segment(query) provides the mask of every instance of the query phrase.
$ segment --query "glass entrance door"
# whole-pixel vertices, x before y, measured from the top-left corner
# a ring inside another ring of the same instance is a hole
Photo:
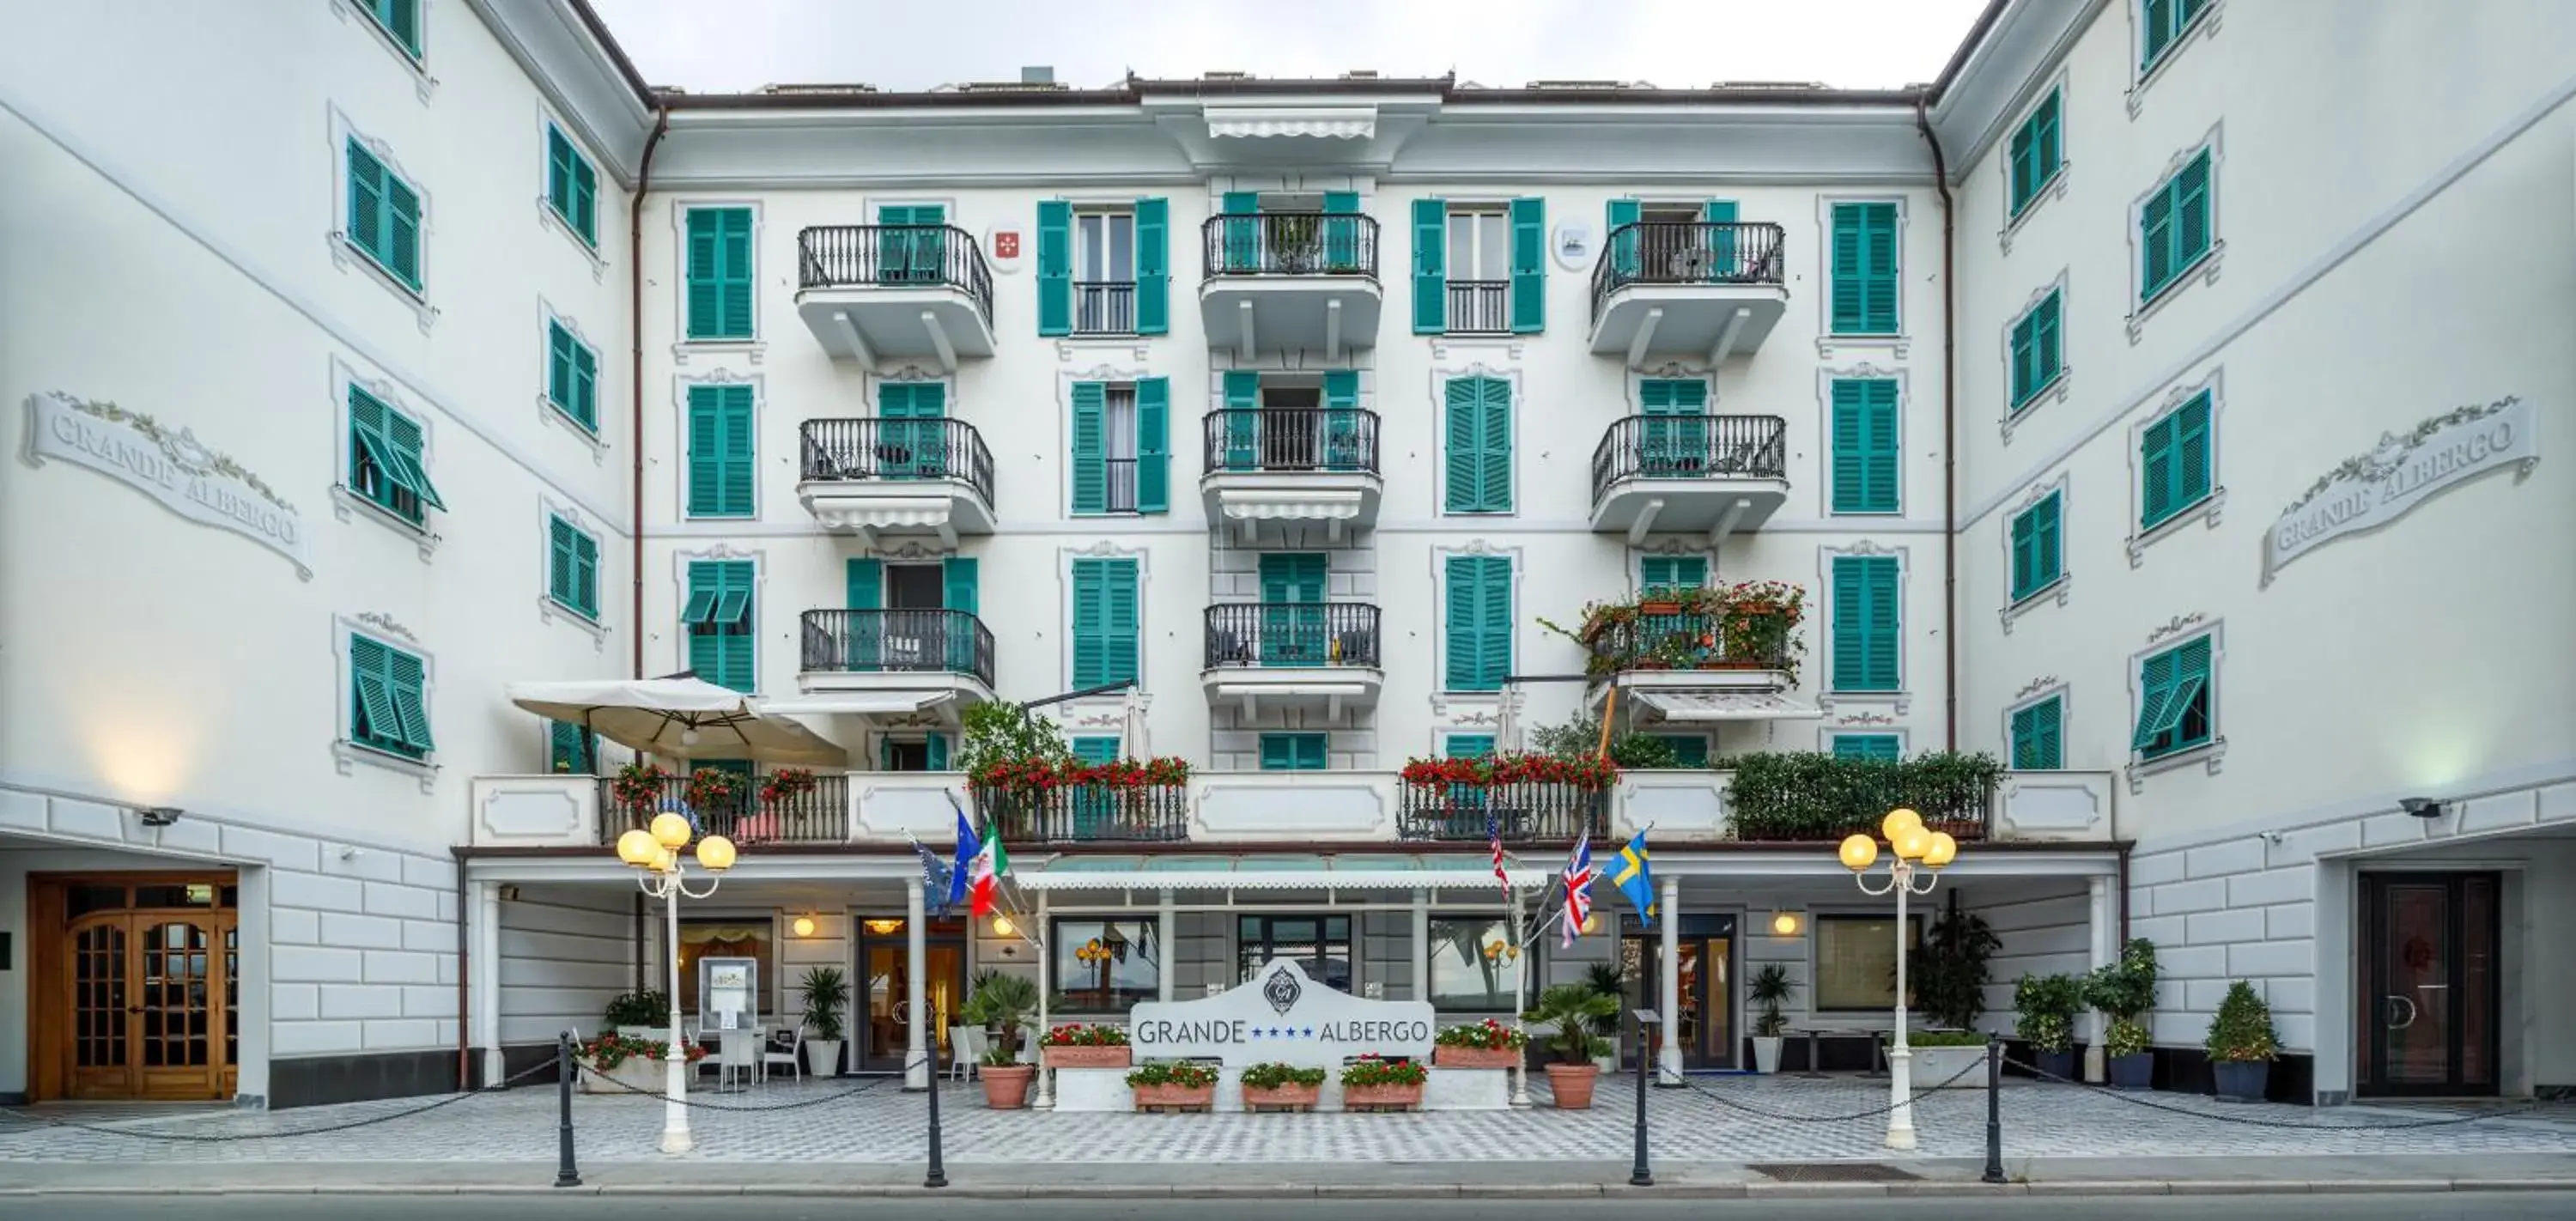
[[[1657,1010],[1667,1024],[1656,1034],[1657,1048],[1666,1037],[1680,1041],[1684,1069],[1733,1068],[1737,1061],[1732,963],[1733,916],[1684,916],[1672,969],[1677,973],[1678,1011],[1662,1015],[1661,991],[1664,968],[1660,930],[1641,930],[1624,918],[1620,957],[1623,991],[1620,1044],[1623,1062],[1633,1065],[1635,1038],[1628,1014],[1638,1008]]]
[[[70,969],[70,1097],[203,1099],[227,1096],[235,1041],[231,1032],[237,956],[233,917],[229,912],[142,912],[87,915],[70,922],[64,948]]]
[[[2500,879],[2494,874],[2367,874],[2362,877],[2365,966],[2361,1004],[2364,1046],[2362,1092],[2379,1095],[2493,1095],[2498,1087],[2495,1059],[2499,981],[2496,963]]]
[[[909,987],[909,955],[905,921],[898,919],[860,920],[859,973],[864,989],[854,1062],[859,1071],[899,1072],[903,1069],[909,1043],[911,1015],[906,1004]],[[935,1050],[942,1070],[951,1061],[951,1034],[965,999],[965,949],[960,930],[941,927],[951,922],[932,921],[925,945],[924,1004],[929,1020],[924,1035],[924,1048]]]

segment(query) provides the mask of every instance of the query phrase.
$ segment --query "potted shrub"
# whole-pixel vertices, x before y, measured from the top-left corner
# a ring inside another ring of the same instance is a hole
[[[1489,1017],[1481,1022],[1445,1027],[1435,1035],[1434,1064],[1439,1067],[1461,1069],[1508,1069],[1519,1063],[1526,1043],[1526,1034]]]
[[[1340,1073],[1344,1110],[1418,1110],[1427,1076],[1425,1068],[1416,1062],[1385,1060],[1373,1055],[1366,1055],[1345,1066]]]
[[[2048,975],[2024,975],[2015,985],[2016,1035],[2030,1045],[2036,1069],[2048,1079],[2074,1080],[2073,1021],[2083,1006],[2083,983],[2075,977],[2062,974]]]
[[[671,1012],[668,996],[657,990],[642,990],[620,994],[605,1007],[602,1024],[615,1033],[637,1038],[667,1037],[667,1026]]]
[[[1163,1109],[1211,1111],[1219,1075],[1217,1068],[1195,1061],[1152,1061],[1135,1067],[1124,1076],[1137,1110]]]
[[[2225,1102],[2259,1102],[2266,1101],[2269,1063],[2278,1057],[2278,1039],[2268,1004],[2255,993],[2250,983],[2242,979],[2232,982],[2211,1023],[2205,1043],[2214,1078],[2216,1097]]]
[[[1316,1105],[1326,1073],[1323,1068],[1294,1066],[1283,1062],[1267,1062],[1246,1067],[1240,1079],[1245,1107],[1248,1111],[1278,1110],[1309,1111]]]
[[[2145,938],[2134,938],[2124,946],[2120,961],[2096,969],[2083,983],[2083,1002],[2111,1019],[2105,1034],[2106,1071],[2111,1085],[2127,1089],[2151,1088],[2153,1061],[2147,1029],[2139,1019],[2153,1009],[2158,971],[2154,945]]]
[[[834,966],[816,966],[809,969],[802,978],[800,990],[804,1013],[803,1022],[810,1033],[803,1043],[807,1069],[814,1077],[838,1076],[843,1035],[843,1011],[848,1001],[847,975]]]
[[[662,1094],[666,1084],[668,1062],[674,1054],[670,1042],[606,1032],[577,1046],[576,1061],[588,1071],[581,1074],[584,1092]],[[703,1044],[682,1043],[679,1052],[691,1065],[708,1055]]]
[[[1778,1072],[1787,1021],[1781,1005],[1791,997],[1794,987],[1783,964],[1773,963],[1760,968],[1748,981],[1748,999],[1762,1008],[1755,1021],[1752,1040],[1756,1073],[1767,1075]]]
[[[651,764],[639,760],[622,765],[609,785],[611,802],[630,816],[638,827],[661,806],[668,774]]]
[[[1912,1063],[1910,1071],[1912,1088],[1919,1091],[1944,1087],[1965,1088],[1984,1088],[1985,1074],[1979,1070],[1987,1058],[1988,1035],[1972,1030],[1928,1030],[1908,1032],[1908,1042]]]
[[[1123,1027],[1107,1024],[1067,1023],[1052,1027],[1042,1039],[1040,1050],[1046,1068],[1124,1068],[1130,1065],[1132,1056],[1128,1033]]]
[[[962,1019],[992,1031],[992,1045],[979,1071],[985,1090],[988,1108],[1013,1110],[1023,1105],[1036,1067],[1018,1062],[1020,1029],[1038,1000],[1036,985],[1030,979],[989,968],[977,975],[967,1003],[959,1010]]]
[[[1558,1057],[1544,1065],[1557,1109],[1589,1109],[1600,1069],[1593,1058],[1608,1049],[1606,1040],[1593,1033],[1593,1019],[1616,1015],[1620,1001],[1581,984],[1552,985],[1541,993],[1536,1007],[1525,1015],[1525,1020],[1554,1030],[1546,1044]]]
[[[1930,928],[1923,944],[1908,955],[1908,983],[1915,1005],[1938,1030],[1908,1036],[1909,1048],[1914,1049],[1912,1075],[1918,1088],[1959,1078],[1962,1083],[1983,1081],[1969,1067],[1984,1058],[1985,1036],[1976,1029],[1985,1011],[1984,991],[1989,979],[1989,960],[2001,943],[1981,916],[1953,911],[1942,916]]]
[[[1589,1029],[1596,1040],[1594,1062],[1605,1073],[1616,1073],[1619,1069],[1618,1037],[1620,1032],[1620,1009],[1626,996],[1627,982],[1621,965],[1616,962],[1595,962],[1585,969],[1584,986],[1613,1001],[1611,1011],[1590,1018]]]

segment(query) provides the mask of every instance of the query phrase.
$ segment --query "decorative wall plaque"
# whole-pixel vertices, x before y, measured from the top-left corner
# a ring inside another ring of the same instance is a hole
[[[60,391],[29,395],[28,462],[39,467],[49,458],[84,466],[131,485],[186,519],[242,535],[288,558],[301,578],[311,578],[307,534],[300,513],[265,483],[228,456],[204,447],[187,427],[173,432],[150,416],[126,410],[111,402],[82,400]]]
[[[2536,412],[2522,399],[2510,396],[2482,406],[2468,405],[2424,421],[2403,435],[2384,433],[2375,449],[2345,460],[2287,508],[2265,535],[2261,586],[2268,587],[2281,568],[2333,540],[2387,526],[2426,501],[2481,474],[2514,466],[2519,480],[2537,465]]]

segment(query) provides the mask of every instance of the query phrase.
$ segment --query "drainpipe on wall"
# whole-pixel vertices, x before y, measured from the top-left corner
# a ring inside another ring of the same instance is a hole
[[[1954,201],[1947,182],[1946,157],[1928,118],[1929,91],[1917,91],[1915,102],[1917,127],[1930,149],[1942,214],[1943,378],[1943,595],[1945,749],[1956,752],[1958,744],[1958,650],[1956,629],[1956,339],[1954,275],[1955,241]]]
[[[467,861],[465,850],[461,847],[451,849],[457,868],[456,894],[458,911],[456,923],[457,943],[457,996],[459,1027],[457,1048],[460,1091],[473,1088],[472,1076],[470,996],[468,982],[471,976],[472,960],[470,955],[466,873]]]
[[[643,344],[641,303],[643,295],[641,264],[643,214],[653,157],[668,128],[668,107],[657,106],[654,125],[641,152],[637,185],[630,206],[630,292],[631,386],[632,407],[630,441],[633,451],[631,473],[631,605],[630,622],[632,678],[645,678],[643,618],[644,586],[644,457],[642,440],[644,429]]]

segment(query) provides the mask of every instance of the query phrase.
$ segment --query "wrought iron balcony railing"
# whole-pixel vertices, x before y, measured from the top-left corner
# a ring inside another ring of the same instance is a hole
[[[666,775],[641,792],[629,792],[630,801],[619,800],[620,781],[614,777],[599,777],[599,843],[612,844],[628,829],[648,829],[653,817],[664,812],[678,812],[693,818],[702,834],[724,835],[739,844],[838,843],[849,839],[848,779],[842,774],[816,774],[812,789],[766,801],[761,794],[768,776],[749,776],[743,789],[727,799],[693,805],[687,801],[688,773]]]
[[[962,480],[968,483],[988,506],[993,502],[993,461],[976,428],[953,418],[895,419],[871,418],[808,420],[800,426],[800,479],[807,482],[887,480]]]
[[[1362,214],[1309,212],[1261,212],[1217,216],[1203,224],[1204,272],[1207,277],[1256,275],[1377,277],[1379,226],[1374,218]]]
[[[1432,786],[1403,783],[1399,817],[1399,837],[1406,841],[1488,842],[1488,816],[1506,843],[1526,845],[1570,844],[1587,833],[1597,845],[1607,839],[1609,792],[1561,783],[1526,783]]]
[[[965,611],[935,609],[851,610],[809,610],[802,615],[802,670],[807,673],[921,672],[971,675],[991,687],[994,677],[993,636],[976,616]]]
[[[1379,473],[1378,416],[1370,410],[1340,407],[1221,408],[1204,416],[1205,469],[1212,472],[1307,471]]]
[[[1053,845],[1136,842],[1176,842],[1188,839],[1189,791],[1186,785],[1148,785],[1126,788],[1103,785],[1077,785],[1036,793],[976,789],[977,809],[1001,822],[1003,842],[1013,845]]]
[[[988,265],[971,233],[951,225],[844,225],[810,227],[799,233],[799,288],[804,290],[838,288],[944,286],[963,291],[972,300],[987,329],[992,325],[992,276]]]
[[[1596,506],[1615,483],[1632,479],[1784,479],[1786,470],[1785,421],[1777,416],[1639,415],[1616,420],[1605,432],[1592,459],[1592,496]]]
[[[1657,614],[1650,594],[1635,619],[1602,623],[1587,643],[1598,662],[1593,671],[1670,670],[1791,670],[1789,634],[1795,631],[1784,618],[1740,615],[1740,621],[1730,629],[1723,613],[1686,609]]]
[[[1609,296],[1630,285],[1733,285],[1779,287],[1784,283],[1783,226],[1766,222],[1641,222],[1622,225],[1612,230],[1592,277],[1591,301],[1593,321],[1597,323]]]
[[[1244,666],[1273,667],[1377,667],[1381,665],[1380,607],[1362,603],[1240,603],[1209,606],[1205,610],[1205,667]]]
[[[1446,282],[1447,296],[1444,330],[1451,335],[1508,334],[1511,330],[1509,280],[1452,280]]]

